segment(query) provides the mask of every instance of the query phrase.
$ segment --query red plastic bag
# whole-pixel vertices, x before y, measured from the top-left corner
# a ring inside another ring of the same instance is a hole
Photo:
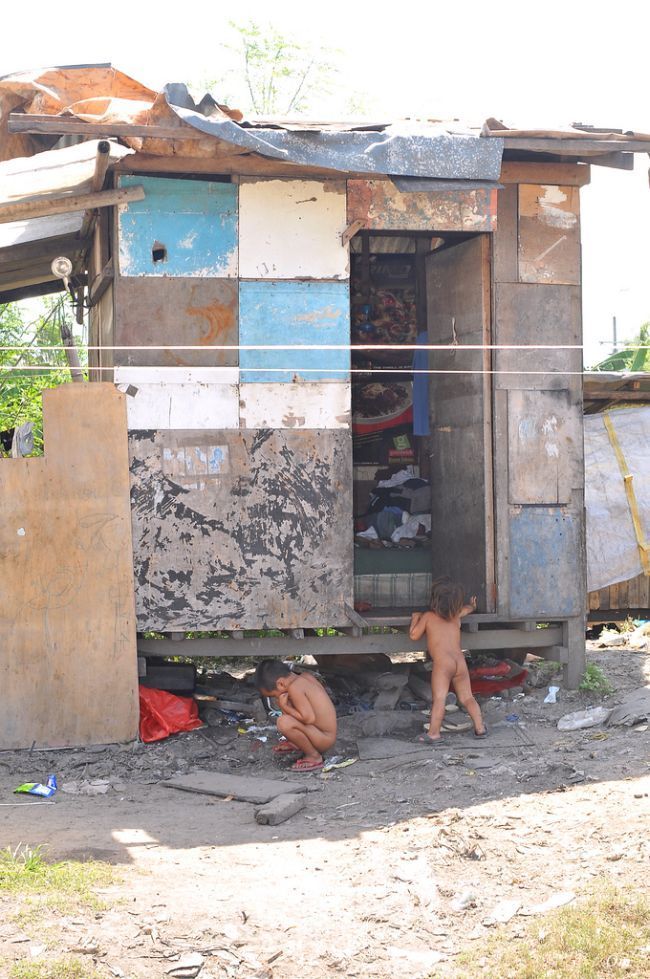
[[[198,716],[197,703],[191,698],[180,697],[158,689],[146,687],[139,685],[140,713],[139,732],[142,742],[154,742],[165,738],[170,734],[186,731],[190,731],[203,726]]]

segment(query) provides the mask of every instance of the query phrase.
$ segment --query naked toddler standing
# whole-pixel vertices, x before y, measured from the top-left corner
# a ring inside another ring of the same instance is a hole
[[[432,707],[428,733],[419,736],[416,740],[421,743],[436,743],[441,741],[441,728],[445,713],[445,703],[451,685],[454,689],[458,702],[469,714],[477,737],[485,737],[487,732],[479,706],[472,693],[468,668],[461,647],[461,619],[476,609],[476,599],[472,598],[469,604],[465,604],[463,588],[446,576],[433,581],[430,610],[422,613],[416,612],[412,614],[409,635],[412,640],[417,640],[426,634],[428,652],[432,661]]]

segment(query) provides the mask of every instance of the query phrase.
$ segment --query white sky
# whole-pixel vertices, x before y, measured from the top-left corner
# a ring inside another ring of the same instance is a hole
[[[334,0],[321,4],[290,0],[241,0],[230,6],[199,0],[189,5],[116,0],[109,4],[78,4],[69,9],[36,0],[29,4],[29,30],[15,31],[0,53],[0,75],[44,65],[108,62],[155,89],[170,81],[196,82],[220,76],[225,62],[218,44],[228,36],[228,20],[268,22],[270,10],[276,30],[340,50],[340,98],[345,92],[360,93],[374,116],[456,117],[472,122],[491,116],[531,128],[573,122],[650,132],[650,99],[647,93],[647,32],[643,5],[631,0],[619,0],[615,5],[579,0],[550,0],[535,6],[504,0],[411,4],[379,2],[355,4]],[[612,315],[617,317],[619,339],[633,335],[650,315],[650,197],[647,156],[637,156],[635,173],[592,167],[592,185],[583,191],[583,307],[587,365],[610,350],[598,342],[612,339]]]

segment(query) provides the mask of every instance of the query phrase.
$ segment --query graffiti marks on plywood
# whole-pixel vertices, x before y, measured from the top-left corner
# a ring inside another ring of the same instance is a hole
[[[305,431],[259,429],[242,431],[135,432],[130,434],[137,615],[140,629],[217,629],[314,627],[345,623],[343,606],[352,596],[352,536],[340,533],[351,511],[351,448],[349,431]]]

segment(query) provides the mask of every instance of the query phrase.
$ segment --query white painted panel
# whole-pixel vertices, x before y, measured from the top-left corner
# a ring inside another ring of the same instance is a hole
[[[235,429],[239,427],[239,386],[220,384],[146,383],[137,386],[134,394],[126,396],[128,429]],[[126,387],[121,383],[120,388]]]
[[[115,367],[114,374],[115,383],[137,385],[145,383],[164,383],[185,384],[198,383],[209,384],[236,385],[239,381],[239,367],[141,367]]]
[[[264,428],[283,429],[290,428],[321,429],[350,428],[351,388],[349,383],[330,382],[282,383],[264,383],[244,383],[240,385],[240,427],[248,429]]]
[[[348,247],[342,244],[341,235],[347,226],[345,181],[328,182],[276,179],[245,179],[240,183],[239,246],[239,277],[259,279],[308,278],[343,279],[348,278]]]

